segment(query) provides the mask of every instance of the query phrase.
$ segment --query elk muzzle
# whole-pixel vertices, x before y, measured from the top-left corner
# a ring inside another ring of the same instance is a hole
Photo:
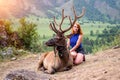
[[[46,42],[45,43],[46,46],[55,46],[55,42],[54,38],[52,39],[51,39]]]

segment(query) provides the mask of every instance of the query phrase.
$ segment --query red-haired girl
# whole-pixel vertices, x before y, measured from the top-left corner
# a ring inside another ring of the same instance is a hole
[[[67,47],[71,47],[70,52],[73,57],[73,63],[77,65],[78,64],[83,63],[81,62],[85,61],[85,53],[83,48],[82,43],[83,34],[79,23],[76,22],[72,28],[72,35],[68,38]]]

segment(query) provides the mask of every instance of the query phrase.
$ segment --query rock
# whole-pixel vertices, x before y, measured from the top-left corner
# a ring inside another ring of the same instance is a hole
[[[117,45],[112,48],[115,49],[120,48],[120,45]]]
[[[0,52],[0,54],[4,56],[7,55],[12,55],[14,52],[12,48],[13,47],[9,47],[7,48],[3,51]]]
[[[6,51],[7,55],[10,55],[14,53],[13,49],[11,48],[13,47],[8,47]]]
[[[18,60],[16,59],[18,58],[15,57],[11,58],[11,61]]]
[[[105,71],[104,71],[105,74],[109,72]]]
[[[50,79],[49,75],[43,74],[38,74],[34,71],[30,71],[22,69],[23,70],[19,70],[13,71],[7,74],[5,78],[3,79],[6,80],[55,80],[51,78]]]

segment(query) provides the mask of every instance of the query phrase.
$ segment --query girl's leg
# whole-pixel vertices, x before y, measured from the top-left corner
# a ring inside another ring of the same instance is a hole
[[[77,54],[74,50],[72,53],[71,51],[71,54],[74,60],[76,58]]]
[[[78,65],[79,64],[83,62],[83,57],[85,56],[81,53],[77,53],[77,55],[75,59],[74,64]]]

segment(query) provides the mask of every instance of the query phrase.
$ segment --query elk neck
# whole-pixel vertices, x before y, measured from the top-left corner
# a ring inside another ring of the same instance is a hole
[[[55,54],[57,52],[61,60],[62,59],[63,61],[67,62],[69,58],[69,52],[66,46],[56,46],[56,47],[54,51],[55,51]],[[55,50],[56,50],[56,51]]]

